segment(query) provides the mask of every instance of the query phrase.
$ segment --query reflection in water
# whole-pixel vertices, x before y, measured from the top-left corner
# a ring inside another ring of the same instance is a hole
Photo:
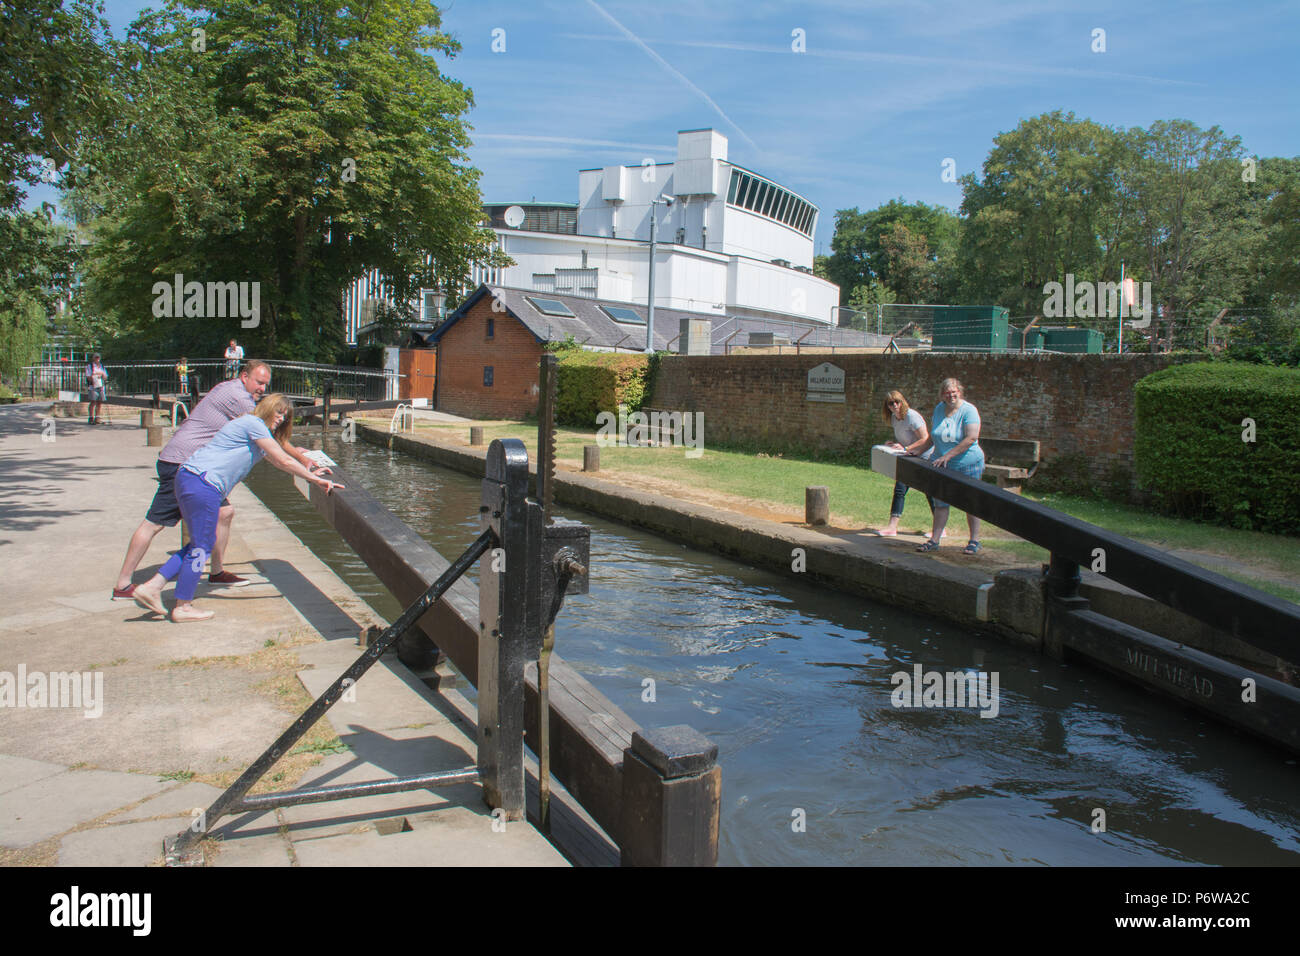
[[[1295,762],[1283,753],[1085,668],[1067,666],[952,626],[712,556],[591,516],[573,514],[593,526],[591,594],[568,598],[557,624],[557,651],[634,719],[646,725],[690,724],[717,743],[723,774],[721,862],[732,864],[1300,864]],[[449,559],[462,551],[478,533],[479,482],[363,443],[347,445],[331,439],[326,448],[360,482]],[[260,465],[249,485],[363,597],[391,621],[401,610],[356,557],[277,472]],[[890,674],[914,666],[943,671],[975,668],[1000,674],[999,716],[986,720],[972,709],[894,709]],[[642,699],[645,677],[655,680],[654,702]],[[1093,833],[1098,810],[1105,812],[1106,829]],[[791,826],[803,810],[805,832]]]

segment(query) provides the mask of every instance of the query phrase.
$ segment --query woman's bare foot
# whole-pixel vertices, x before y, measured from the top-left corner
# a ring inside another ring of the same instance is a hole
[[[151,588],[148,581],[144,584],[137,585],[134,590],[132,596],[137,605],[165,617],[167,616],[167,611],[161,600],[161,588]]]
[[[172,611],[171,618],[173,622],[180,623],[208,620],[214,617],[214,612],[196,609],[191,604],[177,604]]]

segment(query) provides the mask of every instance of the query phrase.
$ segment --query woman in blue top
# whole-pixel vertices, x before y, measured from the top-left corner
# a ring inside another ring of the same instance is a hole
[[[964,401],[964,390],[960,382],[954,378],[948,378],[941,385],[942,402],[936,406],[933,414],[930,439],[917,451],[922,452],[932,443],[935,450],[930,463],[976,478],[981,478],[985,463],[984,455],[978,443],[980,428],[980,418],[976,407]],[[930,540],[918,547],[917,552],[936,552],[949,516],[949,504],[934,498],[932,502],[934,518]],[[968,513],[969,542],[962,553],[973,555],[980,551],[980,519]]]
[[[213,611],[194,610],[191,603],[204,565],[214,546],[221,502],[263,456],[280,469],[325,488],[326,493],[344,486],[310,472],[284,450],[292,434],[292,403],[281,393],[264,396],[253,411],[225,424],[208,444],[199,449],[176,471],[175,483],[177,503],[192,537],[181,552],[174,553],[150,581],[136,587],[133,596],[138,605],[166,616],[160,595],[165,584],[179,575],[171,618],[175,622],[199,621],[213,617]]]

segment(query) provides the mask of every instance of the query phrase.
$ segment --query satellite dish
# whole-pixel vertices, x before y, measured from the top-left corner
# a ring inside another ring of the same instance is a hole
[[[525,216],[525,211],[521,206],[513,205],[506,209],[504,215],[504,219],[507,226],[511,228],[517,228],[523,223]]]

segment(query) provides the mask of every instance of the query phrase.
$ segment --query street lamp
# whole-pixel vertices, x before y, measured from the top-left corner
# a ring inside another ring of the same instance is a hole
[[[675,197],[667,195],[651,201],[650,220],[650,251],[647,328],[645,352],[650,355],[653,351],[653,342],[654,300],[656,233],[656,206],[661,204],[667,207],[671,206]]]

